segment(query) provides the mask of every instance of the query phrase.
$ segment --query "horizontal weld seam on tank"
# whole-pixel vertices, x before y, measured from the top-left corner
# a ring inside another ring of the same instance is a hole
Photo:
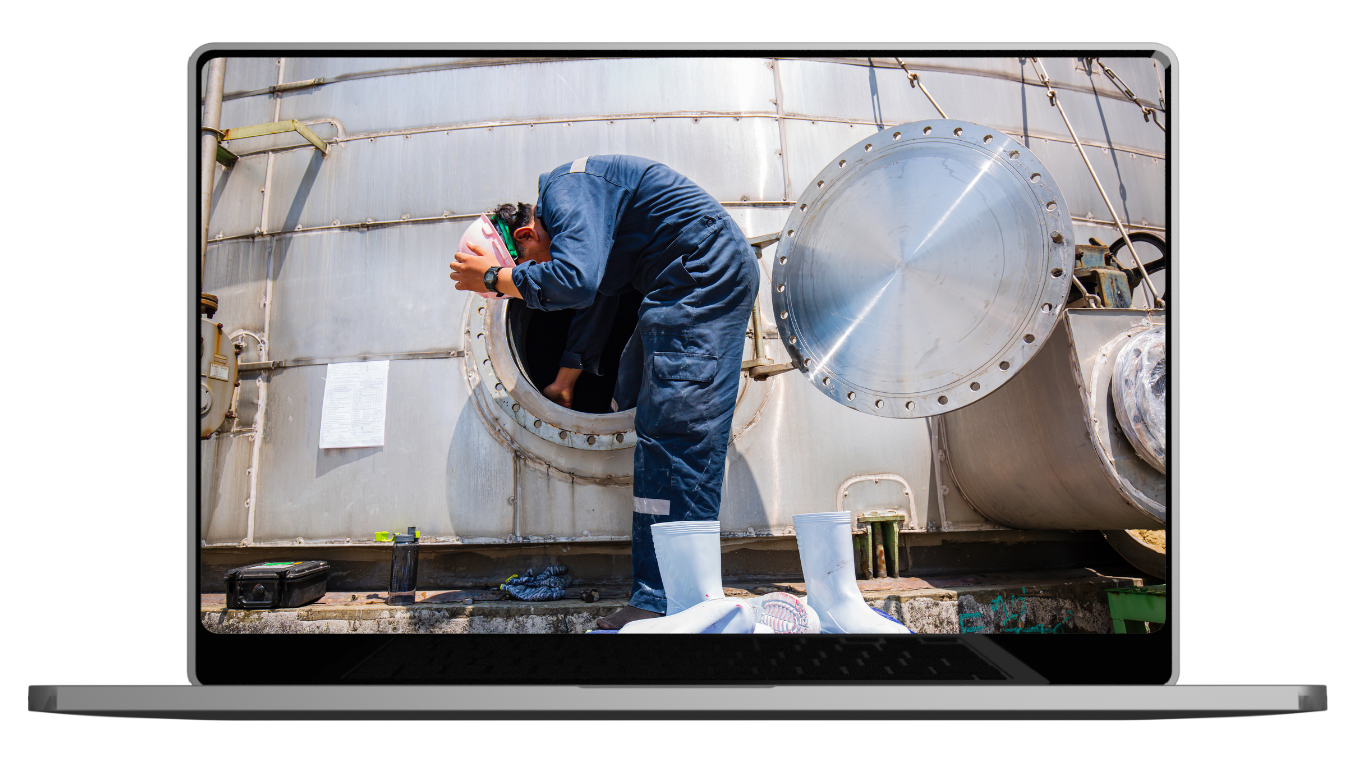
[[[1116,223],[1111,220],[1080,217],[1072,215],[1071,219],[1074,224],[1083,224],[1113,228],[1118,229]],[[1166,233],[1166,228],[1161,226],[1130,223],[1126,223],[1126,227],[1131,231],[1144,231],[1158,233]]]
[[[504,58],[454,62],[342,74],[337,76],[314,78],[312,82],[316,85],[320,85],[381,77],[393,76],[450,70],[523,64],[602,60],[607,60],[625,57],[534,57],[530,58]],[[271,94],[273,87],[225,93],[224,100]]]
[[[238,368],[239,372],[250,372],[302,366],[371,361],[431,359],[447,359],[465,356],[465,350],[438,350],[436,351],[370,354],[323,358],[299,358],[287,360],[240,364]]]
[[[938,66],[919,63],[912,68],[918,71],[927,71],[1002,80],[1012,83],[1020,83],[1043,87],[1041,80],[961,67]],[[865,58],[849,59],[834,57],[825,58],[791,59],[797,61],[808,61],[834,63],[849,65],[865,68],[869,66],[869,60]],[[1117,90],[1111,90],[1103,86],[1094,88],[1094,94],[1117,101],[1132,103],[1130,99]],[[1093,96],[1092,88],[1065,83],[1053,82],[1053,88],[1072,91]],[[898,70],[902,68],[894,62],[888,63],[874,61],[872,67]],[[1160,105],[1145,99],[1139,99],[1147,106],[1155,108],[1166,114],[1166,109]]]
[[[526,64],[643,58],[641,57],[547,57],[507,58],[457,62],[351,73],[330,77],[313,78],[315,86],[366,79],[460,69]],[[921,63],[916,63],[916,70],[996,79],[1008,82],[1042,86],[1041,81],[982,70]],[[816,57],[811,58],[774,57],[781,61],[822,62],[861,67],[870,66],[867,58]],[[224,93],[223,101],[272,94],[277,86]],[[1095,89],[1098,95],[1117,101],[1131,101],[1120,92],[1100,87]],[[1055,83],[1054,88],[1089,93],[1087,88],[1066,83]],[[894,62],[871,62],[874,68],[900,69]],[[1166,110],[1162,105],[1140,98],[1143,104],[1157,109],[1165,114]]]
[[[364,229],[376,228],[477,218],[484,214],[480,212],[434,216],[342,223],[299,228],[292,230],[280,230],[237,234],[211,238],[208,245],[261,237],[271,237],[301,234],[333,230]],[[724,207],[791,207],[794,203],[790,201],[725,201],[721,203]]]
[[[335,141],[356,141],[362,139],[378,138],[458,130],[469,130],[483,128],[512,127],[531,125],[564,124],[625,120],[710,118],[778,119],[776,112],[762,111],[675,111],[671,112],[651,112],[581,115],[460,123],[404,129],[397,129],[350,135]],[[837,122],[850,122],[846,120],[833,120]]]
[[[789,120],[839,123],[877,126],[878,125],[888,125],[886,120],[881,122],[859,118],[845,118],[789,112],[785,112],[783,117]],[[1119,153],[1128,153],[1156,159],[1165,160],[1165,154],[1128,146],[1082,140],[1083,146],[1106,149]],[[1044,140],[1064,143],[1074,145],[1070,137],[1048,133],[1032,133],[1027,136],[1032,140]],[[1000,132],[1018,141],[1025,138],[1025,134],[1003,130]]]
[[[699,112],[695,113],[641,113],[595,116],[472,123],[404,129],[340,136],[325,141],[329,144],[336,144],[364,139],[381,138],[457,130],[582,122],[599,122],[607,120],[621,120],[701,118],[726,118],[763,119],[776,117],[775,113],[757,112]],[[872,120],[785,112],[783,118],[789,120],[875,126],[887,124]],[[1167,159],[1164,153],[1129,146],[1081,140],[1083,146],[1163,160]],[[305,142],[236,152],[239,158],[271,153],[314,149],[312,144]],[[1028,139],[1073,143],[1070,138],[1048,133],[1028,134]],[[1002,130],[1003,134],[1020,141],[1025,138],[1025,134]]]
[[[286,231],[281,230],[257,233],[247,233],[211,238],[207,244],[211,247],[216,244],[250,239],[293,235],[336,230],[365,229],[477,218],[483,213],[463,213],[446,216],[412,217],[405,219],[397,219],[315,226]],[[754,201],[722,201],[721,206],[729,208],[792,207],[795,201],[758,200]],[[1076,223],[1117,228],[1115,222],[1109,220],[1072,216],[1071,220]],[[1127,222],[1126,226],[1132,231],[1166,232],[1166,227]]]

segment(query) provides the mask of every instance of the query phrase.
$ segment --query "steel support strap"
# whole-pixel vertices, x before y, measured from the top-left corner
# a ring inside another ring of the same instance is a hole
[[[1143,111],[1145,122],[1152,118],[1152,122],[1165,132],[1166,128],[1157,120],[1156,109],[1143,105],[1136,96],[1119,77],[1097,57],[1096,62],[1101,68],[1103,72],[1112,82],[1121,91]]]
[[[932,105],[942,118],[947,119],[947,115],[941,108],[925,88],[923,84],[920,80],[918,73],[912,73],[898,56],[894,59],[906,74],[913,88],[918,87],[926,96]]]
[[[1130,253],[1157,308],[1165,308],[1165,302],[1160,298],[1142,261],[1129,236],[1127,229],[1117,211],[1111,202],[1061,104],[1056,92],[1052,87],[1042,64],[1037,57],[1032,57],[1031,61],[1041,81],[1046,89],[1051,104],[1057,108],[1071,137],[1105,204],[1130,251]]]

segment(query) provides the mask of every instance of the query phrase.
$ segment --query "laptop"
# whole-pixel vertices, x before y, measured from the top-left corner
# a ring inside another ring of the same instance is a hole
[[[204,620],[204,595],[220,588],[205,577],[209,532],[200,505],[209,476],[189,470],[183,498],[173,484],[161,484],[160,493],[133,492],[143,513],[113,539],[60,541],[64,557],[44,568],[71,611],[41,618],[34,644],[28,712],[155,719],[439,719],[509,719],[513,717],[722,717],[750,713],[806,717],[1110,717],[1116,719],[1260,716],[1326,711],[1326,659],[1295,620],[1301,587],[1273,553],[1293,551],[1305,534],[1229,524],[1225,480],[1192,470],[1173,449],[1167,568],[1168,586],[1167,619],[1158,630],[1134,634],[981,633],[960,619],[960,633],[924,632],[908,635],[690,635],[265,633],[210,631]],[[966,57],[1040,57],[1058,79],[1060,62],[1076,60],[1075,76],[1107,81],[1098,60],[1138,55],[1167,63],[1161,111],[1145,115],[1166,125],[1176,152],[1178,83],[1175,53],[1164,46],[937,46],[889,44],[831,47],[746,44],[709,48],[531,45],[510,52],[521,60],[692,55],[723,59],[773,59],[782,67],[848,67],[867,80],[875,120],[897,108],[887,74],[945,110],[966,107],[949,87],[936,94],[929,71],[947,75]],[[214,55],[242,56],[264,73],[268,57],[350,57],[356,62],[305,86],[275,79],[303,96],[338,82],[383,82],[377,71],[410,69],[413,78],[463,67],[449,56],[499,56],[476,46],[393,49],[239,46],[199,48],[190,59],[187,110],[195,121],[202,64]],[[1172,386],[1170,440],[1193,456],[1228,451],[1209,429],[1182,429],[1179,387]],[[326,169],[304,149],[295,176],[284,211],[306,203],[308,182]],[[186,429],[191,468],[205,445],[198,438],[200,397],[191,387],[189,418],[163,431]],[[374,129],[338,118],[313,132],[325,141]],[[183,466],[179,448],[146,451],[141,466]],[[264,103],[291,90],[231,86],[240,107],[257,96]],[[895,73],[886,61],[909,49],[942,65],[913,74],[904,52]],[[1171,343],[1180,339],[1180,282],[1172,276]],[[190,336],[199,316],[198,285],[186,291]],[[189,131],[189,188],[193,190],[197,131]],[[1106,93],[1105,118],[1116,108],[1144,109]],[[1202,382],[1204,374],[1178,368],[1172,381]],[[1175,216],[1177,165],[1172,163],[1169,199]],[[187,519],[166,518],[153,511],[185,507]],[[237,191],[219,190],[219,200],[241,205]],[[938,496],[926,501],[926,511],[949,506]],[[930,581],[963,577],[923,572]],[[191,193],[186,220],[198,220]],[[191,227],[189,254],[200,247]],[[1198,312],[1196,324],[1218,319]],[[1082,95],[1064,87],[1064,99]]]

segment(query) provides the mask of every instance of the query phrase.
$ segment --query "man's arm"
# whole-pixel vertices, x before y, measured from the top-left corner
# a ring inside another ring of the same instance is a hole
[[[520,265],[511,271],[510,277],[516,284],[518,294],[531,309],[550,310],[588,308],[595,300],[615,238],[618,221],[629,200],[631,191],[592,173],[564,173],[549,181],[539,195],[537,213],[550,238],[550,262]]]
[[[582,369],[561,367],[555,380],[543,390],[543,394],[553,402],[567,408],[572,408],[574,389],[577,380],[582,373]]]
[[[620,297],[599,295],[592,306],[579,310],[572,321],[568,331],[566,346],[560,361],[560,370],[556,380],[543,391],[547,398],[566,407],[572,407],[574,386],[583,371],[598,375],[601,352],[611,332]]]

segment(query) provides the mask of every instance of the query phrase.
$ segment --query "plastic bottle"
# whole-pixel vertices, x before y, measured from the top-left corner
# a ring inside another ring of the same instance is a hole
[[[385,602],[390,605],[409,605],[415,602],[418,560],[418,535],[415,527],[409,527],[406,534],[395,534],[391,557],[391,574],[389,586],[389,594]]]

